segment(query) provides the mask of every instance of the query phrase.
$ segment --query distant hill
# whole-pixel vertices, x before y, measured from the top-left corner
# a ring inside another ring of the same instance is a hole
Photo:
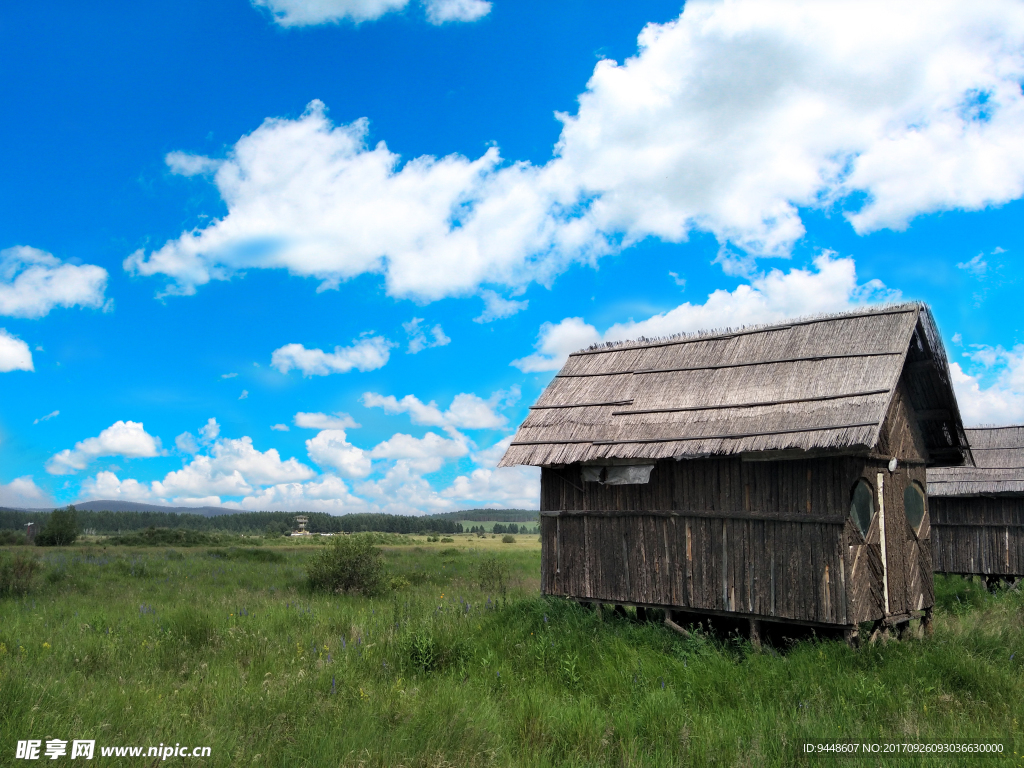
[[[114,500],[96,500],[74,504],[76,510],[87,511],[136,512],[156,512],[201,515],[205,517],[213,517],[221,515],[244,513],[248,510],[242,510],[215,506],[193,507],[183,507]]]

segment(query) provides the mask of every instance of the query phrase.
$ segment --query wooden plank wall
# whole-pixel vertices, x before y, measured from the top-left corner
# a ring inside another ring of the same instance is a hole
[[[1024,576],[1024,497],[933,497],[930,501],[932,512],[932,532],[935,572],[967,575]]]
[[[932,605],[930,545],[919,541],[902,514],[905,483],[924,480],[924,466],[905,466],[890,474],[885,463],[852,456],[769,462],[745,462],[737,458],[657,462],[648,484],[611,486],[583,482],[579,466],[544,468],[541,482],[542,590],[547,593],[604,601],[671,606],[693,610],[726,611],[818,623],[847,624],[883,616],[881,548],[877,512],[866,538],[849,522],[850,493],[857,478],[864,477],[874,488],[878,471],[884,473],[890,614],[900,614]],[[922,539],[927,536],[927,519],[922,527]]]

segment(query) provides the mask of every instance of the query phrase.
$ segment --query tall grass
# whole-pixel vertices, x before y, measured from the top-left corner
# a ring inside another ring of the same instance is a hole
[[[687,639],[656,624],[645,624],[537,595],[538,550],[471,552],[460,547],[401,547],[384,551],[392,582],[410,585],[375,598],[317,594],[307,588],[305,564],[316,550],[277,549],[270,560],[227,550],[111,550],[73,548],[48,552],[34,593],[0,600],[0,764],[12,759],[17,739],[96,739],[98,745],[178,743],[213,747],[205,765],[375,766],[806,765],[819,763],[799,752],[808,739],[999,739],[1011,749],[1006,759],[987,759],[984,765],[1019,764],[1024,694],[1024,597],[1012,591],[993,594],[960,579],[939,580],[935,634],[931,639],[884,643],[852,651],[840,642],[811,640],[756,652],[742,639],[697,632]],[[506,592],[480,574],[493,574],[496,555]],[[914,759],[889,758],[884,766],[917,765]],[[970,765],[956,759],[928,764]]]

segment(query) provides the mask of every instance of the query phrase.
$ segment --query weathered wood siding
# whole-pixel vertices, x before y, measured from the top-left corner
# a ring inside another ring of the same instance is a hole
[[[932,509],[934,564],[935,572],[967,575],[1024,576],[1024,497],[1009,496],[975,497],[931,497],[930,502]]]
[[[903,492],[907,482],[925,483],[923,464],[904,465],[890,474],[885,462],[849,457],[753,462],[732,458],[656,462],[649,484],[612,486],[583,482],[579,465],[543,469],[541,485],[542,592],[607,602],[669,606],[692,610],[723,611],[815,623],[846,625],[884,616],[885,575],[888,579],[889,614],[904,614],[933,604],[927,519],[922,525],[920,542],[903,515]],[[862,477],[877,491],[877,475],[882,473],[885,505],[887,572],[883,574],[878,511],[865,538],[849,520],[850,496],[855,482]]]

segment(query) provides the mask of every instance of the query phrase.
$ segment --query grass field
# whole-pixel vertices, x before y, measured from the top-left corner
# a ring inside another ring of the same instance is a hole
[[[1024,597],[1018,592],[987,593],[980,585],[958,579],[938,579],[939,606],[932,639],[883,643],[853,651],[837,641],[808,640],[756,652],[739,637],[680,636],[657,624],[644,624],[538,595],[539,547],[536,536],[517,536],[517,543],[458,535],[455,544],[413,543],[383,548],[389,572],[409,585],[378,598],[313,594],[306,587],[304,563],[320,546],[167,549],[83,545],[41,552],[45,563],[32,594],[0,599],[0,765],[13,764],[18,740],[96,739],[96,760],[103,765],[157,765],[153,757],[100,757],[101,746],[210,746],[209,758],[168,757],[166,764],[300,766],[607,766],[976,765],[978,759],[808,757],[799,750],[805,741],[850,737],[878,741],[992,739],[1007,744],[1006,755],[980,761],[980,765],[1023,765],[1024,677]],[[480,589],[479,564],[494,556],[507,566],[507,585]],[[79,764],[64,757],[46,764]]]

